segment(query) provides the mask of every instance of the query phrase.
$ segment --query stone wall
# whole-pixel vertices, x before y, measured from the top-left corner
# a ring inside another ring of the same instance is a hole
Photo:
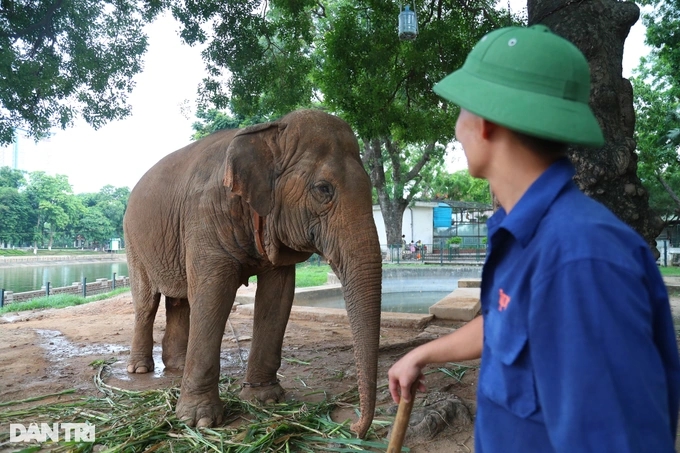
[[[120,254],[81,255],[53,255],[15,256],[0,256],[0,266],[5,265],[48,263],[52,264],[56,262],[60,262],[107,261],[126,262],[126,254]]]
[[[13,303],[27,301],[36,298],[47,296],[47,289],[44,285],[40,290],[16,293],[7,290],[4,294],[4,306]],[[99,278],[94,282],[86,283],[86,296],[94,295],[109,292],[113,289],[113,281],[105,278]],[[50,287],[49,291],[49,295],[67,294],[83,295],[83,287],[82,282],[74,282],[71,286],[54,288]],[[117,276],[115,280],[115,288],[130,287],[129,277],[123,276]]]

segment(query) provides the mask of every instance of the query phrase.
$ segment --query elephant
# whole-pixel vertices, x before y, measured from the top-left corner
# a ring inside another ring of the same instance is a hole
[[[293,302],[295,286],[295,264],[309,259],[315,252],[325,258],[341,281],[351,330],[360,399],[360,417],[350,428],[364,438],[372,422],[375,404],[381,307],[382,255],[372,211],[371,183],[361,161],[357,140],[349,124],[337,117],[315,109],[296,110],[273,122],[238,129],[218,131],[168,155],[147,171],[132,190],[124,219],[124,229],[134,311],[133,337],[127,368],[128,373],[145,373],[153,370],[153,325],[161,295],[165,295],[166,327],[162,342],[162,360],[167,369],[184,370],[175,414],[190,426],[207,427],[222,424],[225,408],[218,395],[221,339],[238,290],[254,274],[257,278],[251,349],[240,398],[268,403],[280,401],[285,393],[276,376],[281,364],[283,338]]]

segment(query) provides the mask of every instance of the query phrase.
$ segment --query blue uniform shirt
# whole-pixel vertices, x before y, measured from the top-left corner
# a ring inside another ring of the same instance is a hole
[[[641,237],[600,204],[583,194],[571,180],[575,170],[566,158],[554,163],[532,185],[508,215],[501,209],[488,220],[489,248],[483,271],[481,293],[484,322],[484,342],[478,389],[476,425],[476,453],[617,452],[673,453],[680,398],[680,366],[676,339],[666,289],[647,244]]]

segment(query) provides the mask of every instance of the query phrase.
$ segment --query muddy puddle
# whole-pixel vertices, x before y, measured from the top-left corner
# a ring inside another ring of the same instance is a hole
[[[128,347],[111,344],[89,344],[77,345],[68,340],[61,332],[54,330],[50,330],[36,329],[35,331],[41,339],[41,346],[46,352],[47,358],[51,361],[57,362],[69,358],[85,356],[104,355],[118,354],[129,349]]]
[[[44,350],[46,358],[52,365],[50,374],[54,376],[60,375],[62,370],[68,366],[69,360],[78,357],[89,357],[93,360],[113,360],[108,369],[106,381],[112,380],[134,384],[134,386],[145,386],[155,380],[165,380],[169,379],[174,382],[180,380],[183,372],[174,370],[165,370],[162,358],[162,350],[160,345],[155,345],[153,349],[154,369],[153,373],[139,374],[131,374],[127,372],[127,359],[129,352],[129,345],[109,344],[78,344],[71,341],[61,332],[56,330],[34,329],[40,340],[40,346]],[[239,347],[226,348],[222,350],[220,357],[222,372],[238,375],[244,373],[249,353],[249,348],[244,348],[243,342]]]

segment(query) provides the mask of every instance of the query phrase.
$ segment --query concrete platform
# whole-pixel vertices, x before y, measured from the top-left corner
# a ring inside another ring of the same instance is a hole
[[[321,307],[296,306],[292,307],[290,318],[293,319],[345,323],[349,323],[346,309],[325,308]],[[431,314],[417,314],[407,313],[381,312],[381,326],[386,327],[401,327],[421,330],[435,317]],[[253,315],[254,311],[254,304],[245,304],[236,307],[237,313]]]
[[[321,298],[338,297],[342,297],[343,294],[341,285],[339,284],[329,284],[320,286],[301,288],[296,288],[293,303],[301,303]],[[245,305],[254,303],[255,299],[255,289],[256,285],[250,285],[253,287],[241,287],[237,293],[235,300],[237,302]]]
[[[671,291],[672,290],[680,290],[680,277],[676,277],[666,276],[663,279],[666,286],[667,290]]]
[[[467,278],[463,279],[459,279],[458,282],[458,288],[481,288],[481,278]]]
[[[434,305],[429,308],[429,312],[437,318],[448,320],[463,321],[470,321],[477,315],[481,307],[480,296],[481,288],[464,288],[459,287]]]

